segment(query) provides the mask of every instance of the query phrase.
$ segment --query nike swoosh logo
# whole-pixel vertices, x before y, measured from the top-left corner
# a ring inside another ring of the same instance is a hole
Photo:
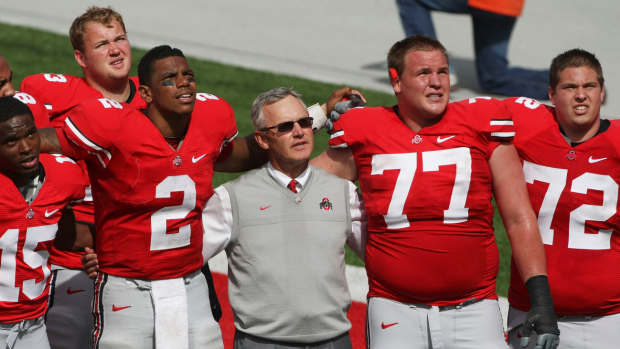
[[[77,293],[83,292],[86,290],[82,289],[75,289],[67,288],[66,291],[67,294],[71,295]]]
[[[398,324],[398,322],[397,322],[386,324],[383,322],[381,324],[382,329],[386,329],[390,327]]]
[[[58,211],[60,210],[58,209],[54,209],[56,210],[48,211],[46,210],[44,214],[46,219],[50,217]]]
[[[446,138],[441,138],[441,136],[438,136],[437,139],[437,143],[439,144],[444,142],[450,139],[455,137],[453,134],[452,136],[444,137]]]
[[[192,163],[196,163],[206,156],[206,154],[202,154],[201,156],[197,157],[192,156]]]
[[[591,155],[588,160],[589,163],[591,164],[606,160],[607,159],[606,157],[600,158],[593,158]]]
[[[113,304],[112,309],[114,312],[129,308],[133,307],[131,306],[121,306],[119,307]]]
[[[260,207],[258,208],[262,211],[267,209],[271,207],[271,205],[267,205],[265,206]]]

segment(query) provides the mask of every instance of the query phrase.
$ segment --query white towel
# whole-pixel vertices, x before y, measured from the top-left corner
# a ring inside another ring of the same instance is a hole
[[[155,349],[189,349],[189,343],[188,326],[187,297],[184,278],[174,278],[176,279],[155,280],[151,281],[152,291],[152,297],[155,313]]]

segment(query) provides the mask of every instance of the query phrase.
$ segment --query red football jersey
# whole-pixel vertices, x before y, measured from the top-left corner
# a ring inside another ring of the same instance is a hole
[[[92,187],[92,194],[95,205],[96,246],[100,270],[113,275],[143,279],[160,279],[181,277],[202,267],[202,235],[201,214],[204,205],[213,192],[212,184],[213,166],[226,143],[236,136],[237,132],[233,111],[229,104],[214,96],[200,93],[197,98],[186,136],[178,151],[173,150],[159,131],[143,112],[109,99],[99,99],[86,102],[69,112],[62,129],[57,132],[65,155],[86,160]]]
[[[63,208],[71,201],[83,198],[85,191],[86,183],[82,176],[82,170],[68,157],[41,154],[40,160],[45,172],[45,179],[34,201],[29,205],[10,178],[0,174],[0,185],[3,189],[0,193],[0,322],[9,323],[35,318],[43,315],[47,307],[49,288],[50,264],[48,260],[48,251],[55,237]]]
[[[424,128],[417,133],[408,128],[400,119],[393,108],[382,107],[353,109],[337,120],[330,142],[331,148],[348,147],[354,155],[368,219],[368,241],[366,247],[366,266],[370,286],[369,297],[378,296],[408,303],[421,303],[433,305],[454,305],[472,298],[496,298],[495,281],[498,268],[498,254],[493,232],[492,180],[488,160],[499,142],[510,142],[514,134],[510,117],[499,101],[486,98],[474,98],[449,104],[446,113],[437,124]]]
[[[61,127],[64,123],[66,113],[76,106],[85,101],[104,97],[99,91],[87,84],[85,78],[62,74],[43,73],[28,76],[21,82],[21,89],[33,95],[40,101],[44,103],[49,112],[51,120],[51,127]],[[50,259],[53,264],[69,268],[82,269],[81,258],[82,253],[62,251],[52,248]],[[91,196],[87,195],[86,199],[80,203],[72,206],[77,221],[94,224],[94,207]],[[144,108],[146,104],[138,93],[139,81],[137,77],[129,77],[133,92],[127,103],[131,106],[137,108]],[[80,162],[86,176],[85,164]]]
[[[504,102],[513,112],[517,135],[514,142],[523,163],[524,172],[532,205],[538,216],[539,228],[545,248],[549,281],[557,315],[606,315],[620,312],[620,206],[618,199],[620,178],[620,122],[614,119],[608,129],[583,143],[573,147],[564,139],[554,118],[554,109],[529,98],[509,98]],[[522,281],[513,266],[509,296],[509,301],[512,306],[525,311],[529,309],[529,299]]]
[[[49,115],[47,111],[43,105],[37,101],[34,97],[27,93],[23,92],[17,92],[13,97],[17,99],[28,106],[31,111],[33,115],[34,120],[36,128],[47,128],[51,127]]]
[[[28,93],[33,96],[40,102],[44,104],[49,113],[52,120],[67,113],[71,109],[85,101],[91,99],[103,98],[104,96],[97,90],[89,85],[84,78],[69,75],[61,74],[44,73],[27,76],[21,83],[20,90]],[[130,77],[133,93],[128,103],[135,108],[144,108],[145,104],[138,92],[139,81],[137,77]]]

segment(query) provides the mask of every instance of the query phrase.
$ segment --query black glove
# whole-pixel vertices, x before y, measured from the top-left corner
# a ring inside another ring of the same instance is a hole
[[[333,109],[330,114],[328,119],[325,124],[325,128],[329,134],[333,129],[333,122],[339,119],[342,114],[353,108],[363,106],[366,104],[359,95],[355,94],[351,94],[348,100],[341,101],[335,104]]]
[[[547,276],[543,275],[537,275],[527,280],[526,285],[530,299],[531,306],[526,318],[522,325],[520,345],[524,348],[528,346],[531,333],[534,330],[538,335],[535,349],[556,349],[559,344],[559,338],[560,332],[557,323],[557,318],[555,314]]]

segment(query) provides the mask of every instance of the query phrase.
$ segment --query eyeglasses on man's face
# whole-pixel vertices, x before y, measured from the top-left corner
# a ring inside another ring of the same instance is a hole
[[[295,121],[288,121],[280,123],[274,126],[266,127],[260,129],[260,131],[266,131],[270,129],[277,129],[277,132],[282,133],[290,132],[294,127],[295,123],[299,124],[301,128],[308,128],[312,127],[313,119],[312,117],[304,117]]]

